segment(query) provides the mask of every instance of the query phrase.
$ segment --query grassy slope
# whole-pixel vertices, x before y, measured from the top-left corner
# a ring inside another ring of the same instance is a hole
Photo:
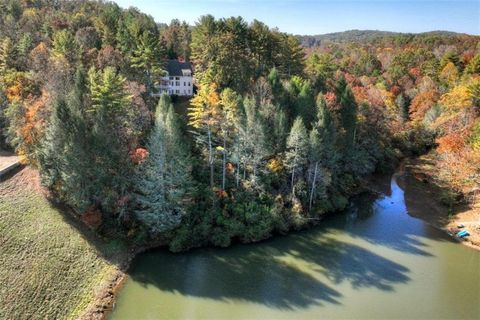
[[[116,270],[115,257],[125,250],[122,245],[115,243],[106,243],[94,237],[91,233],[75,226],[75,222],[55,208],[45,199],[36,183],[30,180],[37,180],[35,171],[26,168],[10,179],[0,183],[0,319],[54,319],[77,318],[94,298],[96,289],[104,285]]]

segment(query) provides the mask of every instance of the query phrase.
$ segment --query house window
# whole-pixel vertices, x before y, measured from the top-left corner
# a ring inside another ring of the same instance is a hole
[[[174,77],[169,77],[170,80],[174,80]]]
[[[189,81],[188,84],[189,87],[191,85]]]
[[[180,93],[180,90],[176,89],[178,90],[175,90],[175,93],[178,94]]]
[[[175,80],[180,80],[180,77],[175,77]]]
[[[188,92],[189,96],[191,93],[191,91],[189,89]]]
[[[174,86],[174,81],[172,81],[170,82],[171,86]]]
[[[180,86],[180,81],[176,81],[176,86]]]

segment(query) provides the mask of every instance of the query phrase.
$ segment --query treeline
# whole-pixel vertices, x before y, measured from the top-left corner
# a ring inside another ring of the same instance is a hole
[[[421,154],[434,147],[440,182],[447,187],[442,199],[449,205],[461,198],[471,201],[478,201],[474,195],[480,184],[480,151],[479,147],[480,109],[480,37],[467,35],[441,32],[432,32],[416,35],[405,34],[380,36],[364,42],[338,43],[325,43],[318,48],[306,50],[308,55],[305,71],[310,80],[332,92],[332,76],[339,71],[344,75],[355,96],[356,102],[368,104],[374,114],[381,114],[385,119],[394,150],[400,155]]]
[[[304,48],[324,48],[335,44],[340,45],[350,44],[363,45],[370,45],[375,44],[381,46],[390,46],[393,44],[398,45],[410,43],[416,43],[425,45],[435,43],[434,45],[459,43],[468,38],[476,38],[465,34],[446,31],[434,31],[419,33],[406,33],[372,30],[349,30],[347,31],[316,35],[298,35],[297,37]]]

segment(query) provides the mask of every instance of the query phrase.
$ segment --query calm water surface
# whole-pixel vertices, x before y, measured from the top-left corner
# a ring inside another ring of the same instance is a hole
[[[183,254],[173,254],[166,251],[158,251],[138,256],[131,267],[129,279],[120,293],[111,319],[280,319],[363,318],[480,319],[480,253],[454,242],[441,232],[408,215],[405,205],[403,192],[392,178],[392,194],[375,200],[364,197],[355,203],[346,215],[339,215],[323,222],[321,227],[252,245],[239,245],[224,249],[202,249]]]

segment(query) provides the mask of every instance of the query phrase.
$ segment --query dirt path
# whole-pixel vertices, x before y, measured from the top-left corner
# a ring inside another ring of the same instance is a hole
[[[480,251],[480,203],[476,203],[468,205],[464,204],[457,204],[449,207],[441,202],[441,195],[445,188],[436,180],[437,174],[434,159],[430,156],[426,155],[415,159],[409,159],[404,162],[404,173],[398,179],[399,184],[405,191],[405,200],[409,215],[419,218],[436,227],[445,231],[464,244],[474,248]],[[467,230],[471,234],[468,238],[460,240],[454,235],[461,230]],[[464,228],[459,228],[460,223],[464,225]]]

